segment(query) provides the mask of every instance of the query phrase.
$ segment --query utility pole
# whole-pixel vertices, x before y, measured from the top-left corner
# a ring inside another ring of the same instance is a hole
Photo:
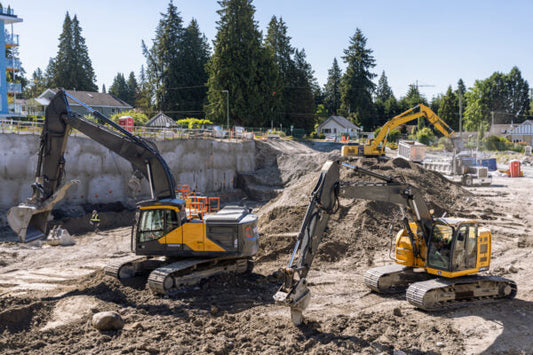
[[[495,134],[493,126],[494,126],[494,111],[491,111],[492,120],[491,123],[491,134]]]
[[[459,128],[461,140],[462,143],[462,94],[460,94],[459,97]]]
[[[226,105],[227,117],[227,126],[228,130],[230,129],[229,122],[229,90],[220,90],[223,92],[227,94],[227,101],[226,99],[227,103]]]

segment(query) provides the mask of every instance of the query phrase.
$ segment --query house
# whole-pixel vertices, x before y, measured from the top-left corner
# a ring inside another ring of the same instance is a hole
[[[502,137],[507,137],[514,126],[513,124],[493,124],[490,128],[488,132],[488,135],[494,135]]]
[[[144,125],[147,127],[167,127],[165,128],[174,127],[178,127],[178,125],[173,119],[166,115],[162,112],[159,112]]]
[[[333,136],[349,135],[351,137],[357,136],[362,129],[344,117],[340,116],[331,116],[318,126],[317,131],[319,133],[323,133],[324,135]]]
[[[66,93],[88,106],[108,117],[121,112],[131,110],[133,107],[120,99],[110,94],[106,93],[92,92],[86,91],[66,90]],[[48,89],[35,99],[39,104],[43,106],[43,112],[58,91],[58,89]],[[82,115],[88,114],[88,110],[79,103],[68,97],[68,103],[72,111]]]
[[[508,132],[508,136],[510,136],[511,141],[516,142],[520,141],[525,142],[530,145],[533,145],[533,120],[527,120],[516,126]]]

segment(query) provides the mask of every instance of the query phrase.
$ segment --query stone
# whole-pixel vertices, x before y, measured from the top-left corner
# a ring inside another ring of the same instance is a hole
[[[117,312],[113,311],[107,311],[105,312],[100,312],[93,315],[92,322],[93,327],[101,331],[110,330],[121,330],[124,326],[124,322],[121,316]]]
[[[442,342],[437,342],[436,345],[438,347],[445,347],[445,344]]]
[[[402,314],[400,308],[394,308],[393,311],[393,315],[400,317],[402,316]]]

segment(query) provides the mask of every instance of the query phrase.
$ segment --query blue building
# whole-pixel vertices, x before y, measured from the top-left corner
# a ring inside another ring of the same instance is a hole
[[[20,60],[11,52],[8,56],[7,48],[16,48],[19,44],[19,37],[13,33],[13,24],[24,21],[16,16],[10,6],[6,8],[0,5],[0,117],[13,116],[20,115],[20,108],[16,107],[15,102],[17,94],[21,94],[21,85],[14,82],[17,73],[21,68]],[[8,71],[11,75],[11,82],[7,81]],[[9,95],[12,99],[8,105],[8,97]]]

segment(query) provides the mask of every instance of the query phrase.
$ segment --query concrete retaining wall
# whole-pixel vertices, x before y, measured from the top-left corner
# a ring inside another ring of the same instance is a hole
[[[187,184],[197,191],[208,193],[232,192],[237,172],[246,172],[255,170],[254,141],[232,142],[225,142],[210,140],[173,140],[155,142],[171,170],[178,184]],[[82,183],[72,186],[65,202],[73,206],[85,204],[103,204],[117,201],[131,207],[135,202],[150,197],[147,182],[143,179],[141,191],[134,193],[126,186],[132,174],[131,165],[121,157],[88,138],[71,136],[69,139],[65,156],[66,180],[77,179]],[[34,181],[39,143],[39,135],[30,135],[0,134],[0,209],[8,209],[31,195],[31,185]]]

